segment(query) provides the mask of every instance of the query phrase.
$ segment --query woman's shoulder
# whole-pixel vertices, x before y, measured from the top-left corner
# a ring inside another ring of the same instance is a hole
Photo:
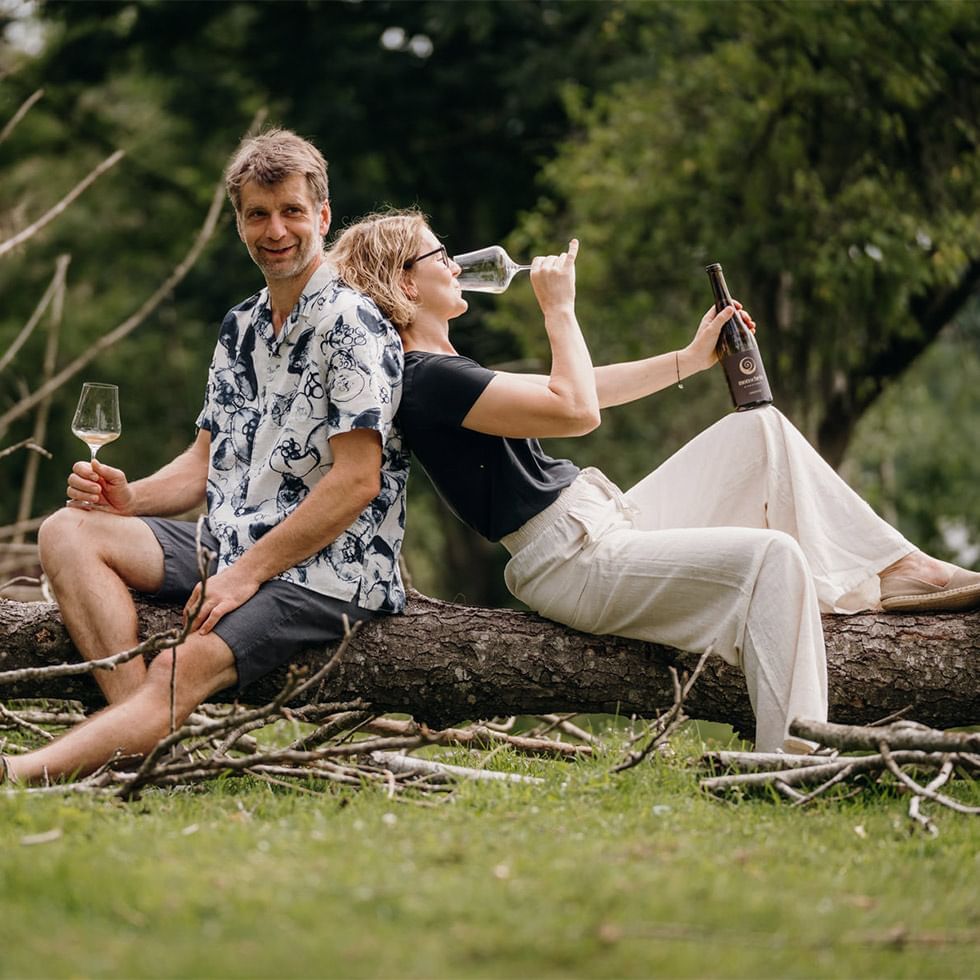
[[[402,407],[403,415],[419,421],[437,419],[441,424],[458,425],[495,374],[471,359],[460,355],[411,350],[405,352]]]
[[[415,349],[405,351],[406,372],[410,366],[416,375],[455,375],[460,373],[485,372],[492,374],[489,370],[470,358],[459,354],[440,353]]]

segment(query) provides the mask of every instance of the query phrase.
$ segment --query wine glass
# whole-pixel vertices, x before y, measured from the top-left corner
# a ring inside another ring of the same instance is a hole
[[[118,438],[121,432],[118,393],[117,385],[85,382],[83,386],[72,424],[72,433],[89,447],[92,461],[96,459],[97,453],[100,447]]]
[[[521,265],[513,261],[504,249],[498,245],[484,248],[454,256],[453,261],[462,269],[457,279],[462,290],[496,293],[504,292],[517,272],[530,270],[531,265]]]

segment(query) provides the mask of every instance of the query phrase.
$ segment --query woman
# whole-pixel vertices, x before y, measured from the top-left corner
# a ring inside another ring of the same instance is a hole
[[[534,611],[579,630],[638,638],[698,653],[708,648],[743,669],[757,722],[756,749],[808,752],[813,746],[787,733],[792,718],[827,719],[826,656],[819,612],[877,607],[913,611],[964,609],[980,605],[980,576],[924,555],[872,511],[829,467],[782,414],[772,406],[725,416],[625,494],[598,471],[546,456],[536,438],[586,434],[598,425],[600,409],[644,397],[714,365],[717,334],[734,310],[707,311],[687,348],[643,360],[594,368],[574,313],[576,241],[560,256],[537,257],[530,276],[551,346],[552,366],[549,377],[494,373],[455,352],[448,323],[468,309],[455,277],[460,273],[419,212],[393,212],[369,217],[342,232],[330,253],[347,283],[370,296],[398,328],[406,354],[400,417],[409,447],[456,514],[490,540],[500,540],[512,556],[504,573],[509,590]]]

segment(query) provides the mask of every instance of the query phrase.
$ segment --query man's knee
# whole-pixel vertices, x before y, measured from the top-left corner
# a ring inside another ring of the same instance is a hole
[[[46,518],[41,525],[38,532],[38,545],[41,564],[49,578],[56,574],[66,559],[84,549],[89,536],[86,518],[88,513],[80,508],[63,507]]]

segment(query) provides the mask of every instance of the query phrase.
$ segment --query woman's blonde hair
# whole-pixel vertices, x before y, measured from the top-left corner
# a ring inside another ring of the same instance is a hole
[[[415,258],[428,223],[424,214],[415,209],[391,210],[370,214],[343,230],[328,250],[328,257],[346,284],[368,296],[397,329],[406,329],[415,317],[416,303],[408,297],[403,287],[405,265]]]

